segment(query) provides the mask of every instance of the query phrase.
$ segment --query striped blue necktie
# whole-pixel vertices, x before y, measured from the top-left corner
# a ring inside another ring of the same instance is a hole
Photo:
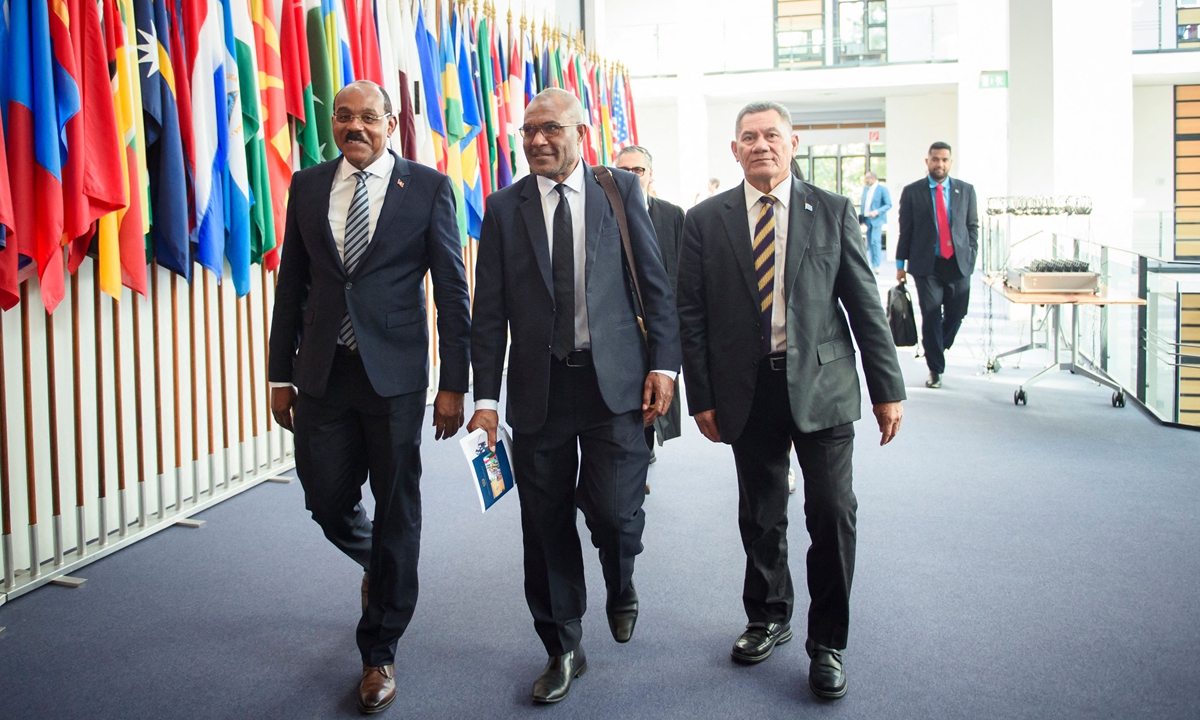
[[[773,351],[772,330],[773,300],[775,285],[775,229],[774,206],[777,201],[772,195],[764,195],[760,200],[762,205],[755,228],[753,254],[760,299],[760,318],[762,333],[762,351],[765,356]]]
[[[352,274],[367,247],[369,238],[369,197],[365,183],[369,173],[361,171],[353,174],[357,182],[347,215],[345,227],[343,250],[343,262],[347,276]],[[342,321],[339,337],[342,343],[352,350],[357,350],[356,339],[348,309]]]

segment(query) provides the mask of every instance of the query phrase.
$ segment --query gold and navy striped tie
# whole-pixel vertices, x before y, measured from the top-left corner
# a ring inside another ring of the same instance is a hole
[[[753,250],[754,261],[760,300],[760,319],[762,331],[762,349],[764,356],[773,350],[772,332],[773,299],[775,287],[775,227],[774,208],[777,201],[772,195],[764,195],[760,200],[762,206],[756,223]]]
[[[369,195],[365,184],[368,173],[361,170],[353,175],[357,182],[347,215],[343,247],[343,263],[348,277],[353,272],[367,247],[369,239]],[[340,342],[352,350],[358,349],[350,315],[347,308],[339,333]]]

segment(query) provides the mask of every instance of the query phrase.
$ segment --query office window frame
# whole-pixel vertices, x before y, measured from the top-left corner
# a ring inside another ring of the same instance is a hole
[[[774,46],[773,50],[774,66],[781,69],[820,67],[825,65],[825,51],[829,39],[825,21],[825,0],[774,0],[773,11],[774,32],[772,36]],[[779,38],[785,34],[802,33],[807,35],[807,45],[790,44],[782,45]],[[780,8],[781,3],[786,11],[790,7],[803,5],[811,8],[815,7],[816,12],[790,13],[780,16]],[[816,27],[800,28],[796,20],[801,18],[818,19]],[[800,53],[793,52],[796,47],[806,47],[807,51]],[[789,49],[786,61],[783,55],[785,47]],[[814,36],[820,39],[814,41]]]
[[[865,65],[884,64],[888,62],[888,43],[887,0],[831,0],[833,4],[834,26],[836,30],[833,47],[834,54],[833,65]],[[843,19],[848,17],[859,19],[862,36],[859,41],[861,51],[849,52],[846,49],[849,44],[843,36]],[[852,6],[861,6],[848,15]],[[878,10],[882,17],[874,15]]]

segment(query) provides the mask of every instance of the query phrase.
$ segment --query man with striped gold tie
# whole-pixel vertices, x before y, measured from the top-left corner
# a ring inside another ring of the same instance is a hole
[[[739,527],[747,558],[742,602],[750,623],[731,649],[734,662],[759,663],[792,637],[793,590],[787,552],[789,447],[794,445],[803,476],[805,521],[812,542],[807,557],[809,686],[820,698],[841,698],[847,687],[842,655],[847,643],[850,587],[854,568],[856,501],[852,488],[853,422],[860,418],[861,395],[855,364],[855,340],[884,445],[896,435],[901,421],[904,384],[853,206],[846,199],[792,177],[789,166],[797,146],[788,110],[776,102],[756,102],[745,106],[737,116],[732,152],[744,170],[745,183],[692,207],[686,216],[678,279],[678,304],[684,375],[690,413],[707,439],[732,445],[739,488]]]
[[[463,397],[468,385],[470,320],[468,292],[451,185],[447,176],[393,154],[385,144],[397,124],[387,92],[371,81],[359,81],[345,86],[334,99],[333,132],[341,157],[295,173],[292,183],[270,341],[272,413],[281,426],[295,433],[297,475],[304,489],[306,506],[329,540],[365,570],[362,585],[362,612],[356,635],[364,666],[358,692],[359,710],[375,714],[392,704],[396,691],[392,659],[416,605],[421,516],[419,481],[421,474],[420,442],[429,381],[425,275],[432,275],[441,362],[438,392],[432,409],[437,440],[452,437],[463,424]],[[373,521],[361,505],[361,486],[369,480],[375,505]]]

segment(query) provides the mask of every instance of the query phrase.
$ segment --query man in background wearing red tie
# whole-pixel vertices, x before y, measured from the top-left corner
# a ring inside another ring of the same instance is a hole
[[[898,282],[905,282],[907,273],[913,275],[922,316],[922,342],[930,375],[925,384],[930,388],[940,388],[945,366],[944,352],[951,347],[969,305],[970,278],[976,261],[979,231],[976,195],[972,185],[949,177],[952,161],[950,144],[935,141],[930,147],[926,161],[929,176],[904,187],[899,204],[900,230],[896,253]]]

